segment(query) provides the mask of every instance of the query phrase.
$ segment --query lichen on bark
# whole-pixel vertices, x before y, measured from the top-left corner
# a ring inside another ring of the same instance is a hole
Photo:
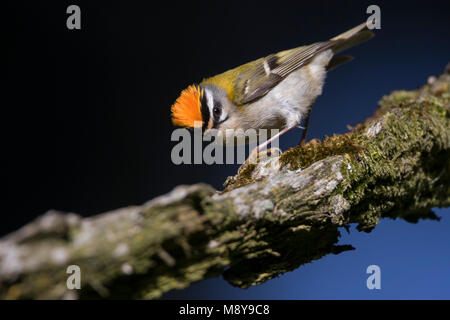
[[[58,298],[156,298],[170,290],[179,289],[206,278],[222,274],[231,284],[244,288],[259,284],[323,256],[353,249],[350,245],[337,245],[341,228],[357,222],[359,230],[368,232],[376,226],[380,218],[402,218],[413,223],[423,219],[437,219],[430,208],[448,206],[450,201],[450,75],[448,71],[438,78],[430,77],[428,85],[414,91],[396,91],[382,98],[375,114],[345,134],[330,137],[288,150],[279,157],[269,157],[256,164],[243,165],[236,176],[227,179],[225,189],[219,192],[207,185],[179,186],[169,193],[140,206],[129,207],[88,218],[52,211],[26,226],[0,240],[0,298]],[[77,264],[82,270],[82,290],[67,290],[67,265]]]

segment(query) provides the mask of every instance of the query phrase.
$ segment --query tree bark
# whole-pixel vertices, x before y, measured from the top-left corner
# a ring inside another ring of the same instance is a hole
[[[279,157],[268,157],[255,164],[243,164],[236,176],[227,178],[224,190],[220,192],[205,184],[177,187],[171,192],[142,205],[129,207],[87,218],[75,214],[51,211],[15,232],[0,240],[0,298],[15,299],[142,298],[157,298],[169,290],[184,288],[197,281],[222,274],[232,285],[244,288],[257,285],[330,253],[336,254],[353,248],[349,245],[336,246],[341,228],[357,222],[359,230],[370,232],[382,217],[401,218],[414,223],[421,219],[438,219],[430,208],[450,206],[450,73],[448,69],[440,78],[430,77],[426,86],[414,91],[396,91],[382,98],[375,114],[343,135],[336,135],[288,150]],[[78,265],[81,271],[81,290],[67,290],[68,265]]]

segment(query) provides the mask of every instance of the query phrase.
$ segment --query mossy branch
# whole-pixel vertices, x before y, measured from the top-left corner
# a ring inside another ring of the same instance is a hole
[[[384,97],[374,115],[345,134],[334,136],[286,151],[279,159],[274,157],[242,167],[237,175],[227,179],[225,191],[219,192],[206,185],[179,186],[169,193],[140,206],[130,207],[88,218],[53,211],[0,240],[0,298],[16,299],[21,298],[156,298],[169,290],[183,288],[197,281],[222,274],[231,284],[244,288],[259,284],[325,255],[353,249],[350,245],[338,246],[339,228],[357,222],[359,230],[371,231],[381,217],[402,218],[413,223],[423,219],[437,219],[430,208],[449,206],[450,200],[450,73],[446,73],[438,78],[430,77],[427,85],[415,91],[398,91]],[[77,264],[81,269],[81,290],[68,290],[66,267]]]

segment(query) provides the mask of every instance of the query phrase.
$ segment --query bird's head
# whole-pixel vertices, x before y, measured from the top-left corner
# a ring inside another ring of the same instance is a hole
[[[227,129],[234,129],[239,112],[233,103],[229,100],[225,91],[214,85],[208,85],[202,86],[192,85],[183,91],[171,108],[173,125],[190,128],[201,126],[203,132],[207,134],[211,129],[215,129],[222,133]]]

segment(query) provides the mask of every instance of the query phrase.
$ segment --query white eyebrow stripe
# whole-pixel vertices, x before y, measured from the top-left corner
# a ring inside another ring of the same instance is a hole
[[[207,104],[210,112],[210,117],[213,118],[213,112],[214,102],[212,94],[208,89],[205,89],[206,96],[207,100]]]

